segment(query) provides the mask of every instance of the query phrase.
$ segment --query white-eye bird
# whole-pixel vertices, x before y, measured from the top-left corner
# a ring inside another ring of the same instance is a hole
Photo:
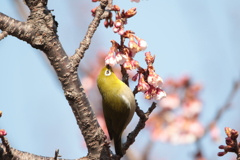
[[[122,150],[122,146],[121,137],[124,130],[131,120],[134,114],[136,106],[135,99],[131,89],[124,83],[120,80],[117,77],[114,73],[111,67],[111,66],[108,65],[103,68],[98,76],[97,83],[98,88],[102,96],[102,100],[103,110],[105,120],[109,135],[111,140],[114,139],[114,143],[115,149],[116,154],[122,157],[123,155]]]

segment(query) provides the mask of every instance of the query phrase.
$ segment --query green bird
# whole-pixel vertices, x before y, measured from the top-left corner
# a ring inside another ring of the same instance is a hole
[[[134,114],[136,106],[135,99],[131,89],[124,83],[120,80],[117,77],[114,73],[112,69],[109,65],[106,65],[101,71],[98,77],[97,81],[97,85],[101,95],[102,95],[102,99],[103,111],[105,120],[109,135],[111,140],[114,139],[114,143],[115,149],[116,154],[122,157],[123,156],[122,147],[121,137],[124,130],[131,120]]]

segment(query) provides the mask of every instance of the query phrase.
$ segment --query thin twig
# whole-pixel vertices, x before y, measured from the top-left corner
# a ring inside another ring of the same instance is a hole
[[[92,21],[89,26],[86,34],[78,49],[76,49],[76,51],[74,55],[70,57],[70,60],[72,60],[72,65],[75,67],[77,67],[79,64],[84,55],[85,52],[89,47],[91,43],[91,40],[100,23],[102,14],[104,13],[105,9],[105,8],[108,4],[108,0],[101,0],[100,3],[101,4],[97,7],[95,16],[93,20]]]
[[[230,108],[231,104],[231,103],[240,87],[240,80],[237,81],[233,83],[235,84],[233,84],[231,92],[230,92],[226,101],[224,105],[220,108],[212,121],[208,124],[206,128],[203,136],[199,138],[201,138],[204,137],[206,134],[211,128],[214,123],[218,122],[222,115],[223,115],[224,111],[225,111]]]
[[[0,41],[9,35],[8,34],[6,31],[2,31],[0,34]]]
[[[59,154],[59,149],[58,149],[54,151],[56,152],[55,153],[54,160],[57,160],[59,156],[60,157],[62,156],[60,155]]]
[[[6,149],[6,151],[9,157],[13,157],[13,156],[10,145],[6,137],[2,136],[1,137],[2,143]]]
[[[123,144],[123,152],[125,152],[130,146],[131,145],[135,142],[135,139],[139,133],[145,126],[145,122],[148,120],[149,116],[156,107],[156,103],[154,101],[151,106],[152,107],[149,107],[148,111],[145,113],[140,109],[137,102],[136,103],[137,107],[136,108],[136,112],[139,117],[140,118],[138,123],[134,130],[130,133],[129,134],[127,137],[127,141]]]

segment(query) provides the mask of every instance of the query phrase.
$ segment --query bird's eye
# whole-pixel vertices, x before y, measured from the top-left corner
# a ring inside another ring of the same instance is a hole
[[[106,76],[110,76],[111,75],[111,71],[110,70],[106,70],[105,73]]]

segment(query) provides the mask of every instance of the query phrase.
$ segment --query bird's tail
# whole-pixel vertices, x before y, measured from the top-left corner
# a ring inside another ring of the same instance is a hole
[[[115,150],[116,154],[122,157],[123,156],[122,147],[121,136],[115,136],[114,138],[114,142]]]

